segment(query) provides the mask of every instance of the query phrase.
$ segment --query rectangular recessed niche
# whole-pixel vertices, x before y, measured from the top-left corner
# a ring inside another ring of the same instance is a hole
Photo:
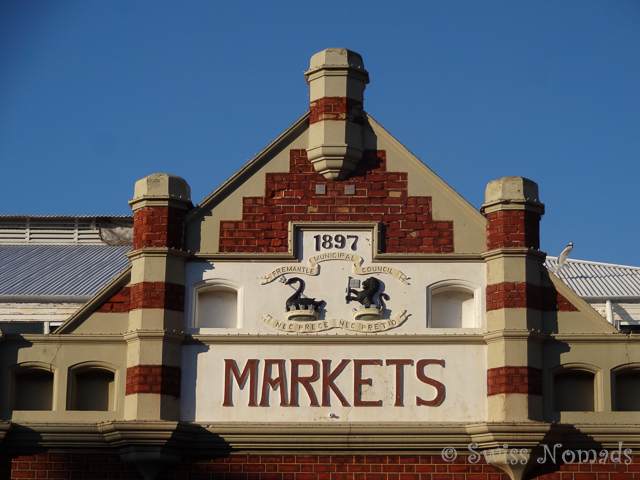
[[[326,194],[326,185],[322,184],[323,185],[317,184],[315,187],[315,193],[318,195],[322,195]]]
[[[574,370],[558,373],[554,377],[554,410],[559,412],[562,411],[594,411],[595,404],[594,399],[594,385],[595,375],[591,372]]]
[[[634,370],[623,372],[621,372],[615,375],[615,379],[614,383],[615,389],[615,393],[614,397],[615,401],[613,411],[640,411],[640,371]]]
[[[26,369],[16,374],[14,379],[13,398],[13,409],[17,410],[36,411],[34,410],[47,411],[52,410],[53,388],[53,372],[37,369]]]
[[[198,303],[197,307],[196,328],[238,328],[238,292],[234,289],[223,286],[218,286],[213,288],[204,289],[198,293],[197,301]]]
[[[346,185],[345,188],[345,195],[355,195],[355,185]]]
[[[472,328],[476,327],[476,316],[474,292],[453,287],[444,287],[433,292],[432,297],[432,309],[431,328]]]
[[[95,368],[91,368],[78,371],[73,373],[72,381],[74,381],[69,410],[88,411],[108,411],[112,409],[114,394],[114,373],[103,369]]]

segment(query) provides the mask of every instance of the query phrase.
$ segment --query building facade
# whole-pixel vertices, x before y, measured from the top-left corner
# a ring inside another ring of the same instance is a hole
[[[310,88],[309,112],[197,206],[192,205],[187,181],[170,174],[153,174],[136,183],[132,200],[133,238],[126,266],[51,333],[3,333],[0,337],[1,386],[0,419],[0,478],[103,478],[267,480],[558,479],[632,478],[640,468],[640,341],[617,329],[546,267],[538,233],[545,208],[534,182],[517,176],[490,181],[479,213],[363,111],[363,92],[370,78],[359,55],[345,49],[327,49],[313,56],[305,76]]]

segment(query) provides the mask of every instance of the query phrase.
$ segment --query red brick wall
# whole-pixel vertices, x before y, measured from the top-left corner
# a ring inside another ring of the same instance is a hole
[[[174,469],[161,475],[160,480],[337,480],[509,480],[508,476],[496,468],[486,464],[472,465],[464,462],[464,457],[459,457],[454,463],[447,463],[438,455],[301,455],[234,455],[216,458],[190,458]]]
[[[0,469],[0,479],[5,480],[30,479],[94,479],[98,480],[111,479],[118,480],[133,479],[138,480],[142,478],[134,469],[122,463],[118,454],[82,453],[44,453],[40,454],[18,456],[1,461],[3,465]],[[5,464],[10,468],[4,468]]]
[[[525,282],[505,282],[500,284],[488,285],[486,291],[487,311],[490,311],[505,308],[539,308],[540,302],[540,288]]]
[[[462,454],[453,462],[447,464],[439,454],[431,455],[234,455],[216,458],[190,458],[177,467],[162,474],[159,480],[432,480],[509,480],[509,476],[501,470],[485,463],[483,459],[477,464],[470,464]],[[623,463],[546,465],[525,476],[526,479],[552,480],[630,480],[640,473],[640,457],[634,457],[634,462],[629,465]]]
[[[488,221],[487,228],[487,250],[492,250],[500,248],[505,248],[524,247],[528,248],[539,249],[540,245],[539,234],[539,227],[541,215],[533,212],[521,210],[500,210],[502,211],[493,212],[486,215]]]
[[[577,307],[576,307],[553,287],[548,287],[544,293],[542,299],[542,311],[550,311],[573,312],[579,311]]]
[[[171,207],[155,207],[147,206],[134,211],[134,225],[133,250],[146,247],[167,247],[171,248],[182,249],[184,244],[184,218],[187,212],[182,209]]]
[[[271,253],[288,251],[288,226],[290,221],[318,221],[381,222],[384,226],[384,249],[390,253],[453,253],[453,221],[433,221],[431,197],[409,197],[407,191],[407,172],[386,172],[386,153],[382,151],[367,151],[351,178],[345,181],[329,181],[317,173],[309,161],[305,150],[290,150],[290,172],[266,173],[265,197],[244,197],[242,220],[221,220],[219,252],[238,252]],[[316,195],[315,189],[316,184],[326,185],[327,191],[325,195]],[[355,195],[345,195],[345,185],[355,185]]]
[[[462,454],[453,462],[446,463],[439,455],[304,455],[260,454],[252,455],[234,454],[221,457],[205,457],[187,456],[182,463],[166,470],[158,476],[158,480],[509,480],[509,476],[495,467],[488,465],[482,460],[476,464],[470,464]],[[118,454],[90,453],[42,453],[15,457],[5,456],[0,459],[0,473],[2,480],[14,480],[26,478],[57,479],[93,479],[138,480],[143,479],[133,468],[123,463]],[[640,477],[640,456],[632,455],[633,463],[576,463],[560,465],[547,464],[537,467],[524,477],[529,480],[629,480]]]
[[[127,368],[126,389],[126,395],[142,393],[161,394],[165,394],[172,395],[176,397],[180,397],[180,389],[181,371],[179,367],[172,367],[164,365],[139,365]]]
[[[131,286],[131,301],[130,306],[131,310],[138,308],[159,308],[182,312],[184,309],[184,298],[185,286],[176,284],[161,282],[141,282]]]
[[[631,455],[633,461],[631,464],[617,463],[594,464],[582,463],[565,464],[558,466],[548,463],[531,471],[526,477],[527,479],[548,480],[630,480],[640,478],[640,456]],[[601,448],[595,447],[593,448],[599,452]],[[622,456],[623,463],[626,459]]]
[[[352,121],[356,123],[362,124],[362,103],[356,101],[345,97],[323,97],[323,98],[310,102],[310,113],[309,124],[313,124],[323,120],[342,121]]]
[[[113,295],[95,311],[105,313],[112,313],[127,312],[131,309],[130,306],[130,299],[131,287],[123,287]]]
[[[182,312],[184,309],[184,295],[185,289],[183,285],[161,282],[142,282],[128,287],[124,287],[117,292],[98,308],[96,312],[111,313],[127,312],[139,308],[159,308]]]
[[[506,282],[498,284],[488,285],[486,291],[486,305],[487,311],[495,310],[505,308],[530,308],[545,311],[577,311],[579,310],[562,295],[558,293],[555,287],[540,287],[523,282]]]
[[[510,394],[514,393],[523,394],[542,395],[542,373],[540,369],[524,366],[506,366],[490,369],[487,372],[488,396],[500,394]]]

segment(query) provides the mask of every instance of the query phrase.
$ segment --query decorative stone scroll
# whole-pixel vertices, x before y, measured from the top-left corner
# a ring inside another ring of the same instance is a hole
[[[261,321],[272,328],[285,332],[296,333],[317,333],[335,328],[362,333],[376,333],[386,331],[397,327],[404,323],[409,315],[405,309],[391,319],[369,320],[362,321],[356,320],[331,319],[312,321],[301,321],[279,320],[274,318],[267,314],[262,315]]]
[[[334,260],[351,262],[353,273],[359,275],[384,274],[390,275],[396,278],[405,284],[409,284],[407,275],[393,267],[385,265],[372,265],[363,267],[364,259],[358,255],[341,252],[328,252],[309,257],[309,266],[299,265],[282,266],[262,277],[261,284],[266,284],[285,274],[294,274],[315,276],[319,274],[319,263]]]

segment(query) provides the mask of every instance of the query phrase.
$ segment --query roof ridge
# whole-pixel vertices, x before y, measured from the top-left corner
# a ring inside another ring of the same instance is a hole
[[[566,262],[569,263],[576,263],[598,265],[607,266],[613,268],[624,268],[636,270],[640,271],[640,267],[636,266],[625,265],[609,263],[605,262],[599,262],[586,260],[574,259],[567,259]],[[552,260],[557,261],[558,256],[551,256],[547,255],[547,261]]]

